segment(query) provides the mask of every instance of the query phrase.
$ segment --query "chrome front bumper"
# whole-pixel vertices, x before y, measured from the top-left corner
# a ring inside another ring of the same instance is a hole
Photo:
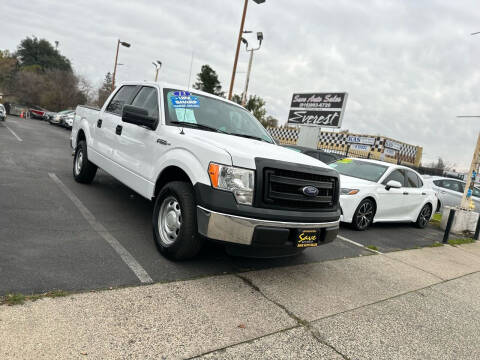
[[[200,234],[208,238],[233,243],[247,245],[251,245],[255,228],[259,226],[294,229],[320,229],[325,228],[338,229],[339,225],[339,221],[330,222],[314,223],[287,222],[264,220],[257,219],[238,216],[215,212],[197,205],[197,214],[198,230]]]

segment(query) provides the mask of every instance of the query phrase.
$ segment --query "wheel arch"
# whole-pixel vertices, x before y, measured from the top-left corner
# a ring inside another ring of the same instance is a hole
[[[165,168],[159,175],[157,178],[154,189],[153,197],[157,196],[163,186],[169,182],[174,181],[184,181],[188,182],[193,185],[192,181],[188,175],[183,169],[179,167],[174,165],[170,165]]]

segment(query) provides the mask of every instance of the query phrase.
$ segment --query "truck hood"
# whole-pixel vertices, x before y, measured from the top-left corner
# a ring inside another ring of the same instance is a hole
[[[217,147],[223,149],[231,155],[233,166],[256,169],[255,158],[266,158],[281,161],[325,168],[331,168],[319,160],[287,148],[261,141],[220,133],[184,128],[185,133],[203,142]]]

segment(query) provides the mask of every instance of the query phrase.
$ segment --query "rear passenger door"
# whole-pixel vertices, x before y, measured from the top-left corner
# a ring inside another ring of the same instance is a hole
[[[131,103],[135,94],[138,90],[138,87],[133,85],[124,85],[114,95],[100,113],[95,125],[95,129],[96,147],[98,152],[109,160],[113,160],[116,136],[115,132],[117,127],[121,121],[121,117],[124,105]]]
[[[405,176],[405,192],[406,210],[409,214],[412,220],[417,218],[419,212],[427,197],[427,195],[423,187],[423,182],[417,174],[413,171],[404,168]]]

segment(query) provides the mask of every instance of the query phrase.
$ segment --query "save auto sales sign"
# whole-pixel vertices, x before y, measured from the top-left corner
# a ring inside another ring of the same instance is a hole
[[[323,127],[328,127],[339,128],[341,125],[348,93],[294,93],[292,99],[288,119],[288,123],[292,124],[313,125]]]

